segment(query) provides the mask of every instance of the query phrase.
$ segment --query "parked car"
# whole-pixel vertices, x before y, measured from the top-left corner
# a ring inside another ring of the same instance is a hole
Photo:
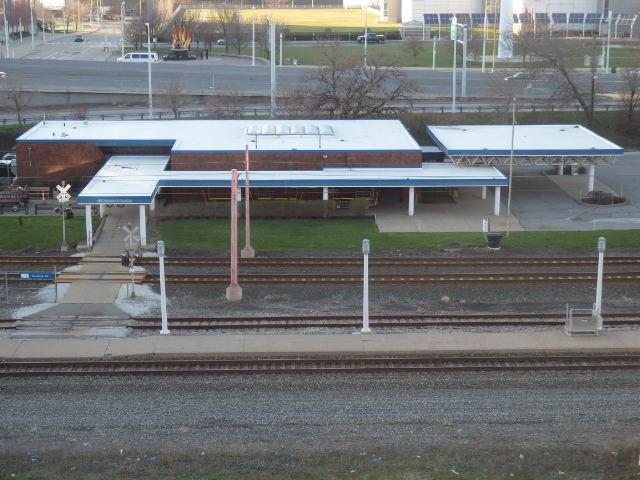
[[[132,52],[127,54],[123,57],[118,57],[116,62],[142,62],[147,63],[149,58],[150,58],[151,63],[157,63],[159,60],[157,52],[152,52],[149,54],[146,52]]]
[[[82,35],[76,35],[74,41],[77,42],[83,42],[84,40]]]
[[[224,46],[225,44],[225,39],[223,38],[219,39],[218,39],[216,43],[220,46]]]
[[[383,35],[372,33],[367,33],[366,35],[362,35],[357,37],[357,42],[360,43],[364,43],[366,36],[367,43],[384,43],[385,39],[385,35]]]

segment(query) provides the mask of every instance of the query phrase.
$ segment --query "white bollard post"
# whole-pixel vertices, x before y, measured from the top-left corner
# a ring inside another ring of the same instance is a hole
[[[364,239],[362,243],[362,250],[364,257],[363,292],[363,326],[361,330],[362,333],[370,333],[371,331],[369,324],[369,311],[368,288],[368,256],[370,249],[370,242],[368,239]]]
[[[606,249],[606,240],[603,236],[598,239],[598,251],[599,255],[598,262],[597,281],[596,290],[596,300],[594,308],[594,313],[597,318],[597,330],[603,330],[603,319],[601,314],[602,306],[602,292],[603,270],[603,261],[604,253]]]
[[[165,280],[164,263],[165,249],[165,245],[164,241],[160,240],[157,243],[157,252],[159,257],[160,277],[160,291],[161,299],[160,297],[161,309],[161,329],[160,334],[165,335],[170,334],[168,327],[168,323],[166,301]]]

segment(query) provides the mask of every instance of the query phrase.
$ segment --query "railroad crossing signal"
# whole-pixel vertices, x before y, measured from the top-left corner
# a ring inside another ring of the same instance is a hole
[[[451,26],[450,39],[456,41],[457,39],[457,18],[455,17],[453,17],[451,22]]]
[[[138,227],[131,228],[131,223],[128,223],[128,225],[122,227],[127,234],[124,239],[124,243],[128,245],[130,250],[133,250],[133,242],[139,242],[139,237],[137,233],[139,229]]]
[[[70,188],[70,184],[65,185],[63,181],[61,185],[57,185],[56,188],[60,193],[56,197],[60,203],[65,203],[69,201],[71,197],[71,195],[67,192]]]

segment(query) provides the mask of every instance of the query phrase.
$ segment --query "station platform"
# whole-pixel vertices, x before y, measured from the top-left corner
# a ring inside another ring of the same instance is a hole
[[[480,333],[462,332],[458,333],[364,334],[308,334],[286,335],[277,334],[183,335],[156,335],[122,338],[93,338],[18,339],[0,338],[0,359],[60,359],[181,358],[280,356],[364,355],[443,354],[540,353],[550,354],[625,353],[640,352],[640,330],[625,331],[604,329],[598,336],[569,336],[560,330],[552,330],[509,333]]]
[[[627,353],[640,352],[640,330],[606,329],[598,335],[568,336],[562,328],[513,332],[418,332],[402,334],[375,332],[363,335],[357,329],[353,333],[329,334],[320,333],[298,334],[179,334],[134,336],[126,326],[129,314],[119,308],[117,297],[125,287],[122,276],[128,276],[129,270],[119,264],[119,255],[126,246],[126,227],[137,223],[137,210],[135,206],[109,209],[93,248],[83,259],[80,267],[72,271],[68,288],[59,303],[20,319],[27,321],[51,318],[91,318],[94,322],[48,334],[38,329],[0,335],[0,359],[76,359],[245,357],[254,356],[283,356],[442,354],[540,353],[553,354],[605,353]],[[384,231],[426,231],[463,231],[480,230],[481,208],[491,209],[492,199],[482,200],[473,195],[463,195],[454,205],[425,205],[417,209],[415,218],[409,223],[403,208],[381,212],[379,228]],[[562,177],[553,181],[572,198],[578,197],[581,180],[575,177]],[[522,228],[515,214],[511,226],[514,230]],[[90,275],[83,279],[78,276],[78,271]]]

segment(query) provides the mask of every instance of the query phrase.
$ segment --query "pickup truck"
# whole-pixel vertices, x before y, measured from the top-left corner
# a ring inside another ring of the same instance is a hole
[[[366,35],[362,35],[357,37],[357,42],[360,43],[364,43],[366,38],[367,43],[383,43],[385,40],[385,35],[383,35],[372,33],[367,33]]]

